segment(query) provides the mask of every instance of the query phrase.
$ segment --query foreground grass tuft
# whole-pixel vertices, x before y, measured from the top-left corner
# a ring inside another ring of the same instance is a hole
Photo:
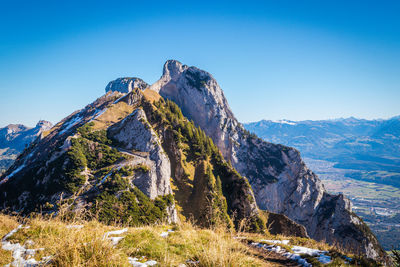
[[[168,229],[172,230],[172,226],[162,225],[135,227],[129,227],[127,232],[120,235],[124,237],[115,247],[111,242],[103,237],[106,232],[122,229],[122,227],[112,226],[107,226],[96,221],[67,223],[56,218],[46,219],[38,217],[30,219],[26,219],[25,224],[31,227],[21,229],[8,240],[14,243],[27,244],[28,239],[34,242],[29,248],[45,248],[35,254],[35,259],[39,260],[45,256],[53,256],[50,265],[59,266],[131,266],[127,257],[156,260],[160,266],[177,266],[188,261],[199,262],[198,266],[264,266],[265,263],[251,254],[246,246],[233,238],[230,233],[218,229],[212,230],[199,229],[187,223],[179,227],[175,227],[166,238],[159,235]],[[0,232],[2,236],[19,226],[18,218],[0,214]],[[7,264],[12,261],[11,252],[1,250],[1,265]],[[67,228],[78,223],[81,227]]]

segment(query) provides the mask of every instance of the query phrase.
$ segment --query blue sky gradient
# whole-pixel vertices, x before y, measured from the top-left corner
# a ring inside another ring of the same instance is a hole
[[[232,109],[240,121],[246,122],[264,119],[288,119],[292,120],[323,119],[353,116],[363,118],[385,118],[400,115],[400,1],[221,1],[217,3],[205,1],[48,1],[31,1],[5,0],[0,2],[0,127],[13,123],[22,123],[32,127],[39,119],[51,120],[53,124],[102,95],[106,85],[109,81],[122,76],[137,76],[151,84],[160,77],[163,63],[168,59],[176,59],[187,65],[193,65],[212,73],[224,91]]]

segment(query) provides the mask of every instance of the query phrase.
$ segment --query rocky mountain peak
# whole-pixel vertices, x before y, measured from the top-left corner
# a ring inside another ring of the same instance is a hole
[[[110,91],[115,92],[115,91],[123,93],[128,93],[132,91],[133,89],[138,88],[142,90],[143,90],[150,86],[140,78],[132,77],[125,77],[123,78],[119,78],[108,83],[108,84],[105,89],[106,93]]]
[[[357,217],[352,213],[349,201],[341,195],[335,196],[328,194],[319,178],[308,168],[302,160],[298,151],[292,148],[266,142],[247,132],[237,120],[230,109],[222,90],[211,74],[195,67],[187,67],[176,61],[166,62],[163,77],[149,88],[154,90],[162,96],[175,102],[181,109],[184,115],[190,119],[210,136],[221,151],[223,155],[241,175],[247,177],[252,187],[258,206],[262,209],[277,213],[284,214],[296,222],[304,226],[311,237],[317,240],[323,240],[332,244],[342,244],[348,249],[363,253],[372,258],[378,258],[385,254],[374,236],[370,234],[368,227]],[[179,67],[177,68],[170,67],[174,72],[173,78],[167,75],[165,69],[169,70],[169,65]]]
[[[164,65],[163,72],[163,76],[169,76],[170,78],[174,78],[188,68],[188,66],[184,65],[180,62],[176,60],[167,60]]]
[[[45,120],[41,120],[36,124],[35,128],[40,128],[44,130],[48,130],[54,125],[50,122]]]

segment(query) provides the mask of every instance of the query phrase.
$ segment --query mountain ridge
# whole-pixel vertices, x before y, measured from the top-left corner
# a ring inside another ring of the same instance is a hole
[[[340,243],[358,250],[360,249],[370,257],[379,257],[384,254],[376,239],[370,231],[365,232],[356,225],[365,226],[362,220],[352,213],[350,201],[342,196],[336,197],[329,195],[316,175],[307,168],[302,160],[298,151],[292,148],[265,142],[255,136],[250,135],[237,120],[230,109],[222,90],[212,75],[195,67],[189,67],[174,60],[165,62],[163,74],[159,80],[149,88],[158,91],[160,95],[177,103],[182,110],[183,114],[200,126],[213,140],[220,149],[225,157],[242,175],[247,177],[253,189],[259,208],[278,213],[283,213],[293,220],[305,226],[309,235],[318,240],[324,239],[329,243]],[[359,233],[356,240],[345,236],[347,231]],[[175,71],[171,74],[166,71],[171,69]]]
[[[312,238],[330,243],[340,242],[344,248],[360,252],[373,259],[384,260],[386,256],[376,239],[365,224],[351,211],[350,202],[341,195],[333,196],[327,193],[318,177],[306,167],[297,150],[284,146],[265,142],[247,132],[234,116],[220,87],[212,75],[195,67],[189,67],[173,60],[165,62],[162,78],[147,89],[132,87],[132,80],[122,78],[110,83],[104,96],[56,124],[46,136],[35,142],[23,152],[11,168],[2,176],[0,202],[3,208],[19,210],[32,206],[34,210],[45,204],[50,212],[64,191],[69,192],[73,210],[88,206],[92,209],[101,203],[102,218],[106,221],[115,216],[121,219],[131,216],[140,216],[139,210],[130,210],[127,201],[132,200],[154,211],[153,220],[165,218],[172,222],[178,220],[177,213],[183,215],[194,197],[198,201],[206,199],[211,210],[203,209],[189,212],[200,222],[207,224],[218,222],[238,224],[238,219],[248,218],[251,230],[258,231],[265,227],[257,207],[285,215],[305,227]],[[174,200],[168,196],[177,187],[174,192],[182,195]],[[116,215],[112,205],[119,205],[121,209]],[[168,164],[174,168],[168,170]],[[162,98],[157,97],[158,92]]]

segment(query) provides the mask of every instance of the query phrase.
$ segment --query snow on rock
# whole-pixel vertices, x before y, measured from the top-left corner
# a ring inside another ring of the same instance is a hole
[[[114,247],[115,246],[125,237],[121,236],[123,237],[113,237],[109,238],[111,241]]]
[[[96,109],[95,114],[94,112],[93,117],[89,122],[91,122],[101,116],[107,109],[107,108],[103,109]]]
[[[287,245],[289,244],[289,240],[261,240],[261,242],[271,243],[276,244],[282,244]]]
[[[324,264],[328,264],[332,262],[332,261],[331,257],[327,255],[322,254],[318,256],[318,261],[319,261]]]
[[[13,176],[20,171],[25,167],[25,164],[22,164],[21,166],[16,169],[2,180],[1,180],[0,184],[5,183],[7,181]]]
[[[275,123],[284,124],[292,125],[296,125],[296,123],[292,121],[284,120],[272,120],[271,122]]]
[[[58,133],[58,135],[62,135],[63,134],[78,123],[83,119],[80,115],[80,113],[79,113],[65,123],[64,124],[63,130]]]
[[[162,237],[167,237],[170,235],[168,234],[174,232],[174,231],[170,229],[166,232],[163,232],[159,235]]]
[[[124,237],[125,236],[115,237],[109,237],[112,235],[120,235],[128,231],[128,228],[123,228],[125,229],[118,230],[107,232],[103,235],[103,240],[110,240],[113,246],[116,246]]]
[[[18,227],[10,232],[6,235],[4,237],[1,241],[2,248],[3,250],[12,251],[12,256],[14,261],[10,264],[5,266],[33,266],[46,264],[51,258],[51,256],[47,257],[43,257],[41,261],[34,260],[34,256],[37,250],[44,250],[43,248],[35,249],[27,249],[26,246],[35,243],[31,240],[27,240],[23,246],[19,243],[12,243],[6,240],[10,237],[15,234],[18,230],[23,229],[28,229],[29,226],[24,227],[20,224]]]
[[[300,256],[302,254],[306,254],[317,258],[319,262],[323,264],[327,264],[333,262],[330,256],[326,255],[327,251],[323,251],[299,246],[294,246],[290,249],[292,249],[293,253],[287,251],[276,244],[281,244],[288,245],[290,240],[263,240],[260,242],[271,243],[275,245],[268,245],[266,244],[253,242],[251,246],[262,248],[269,251],[281,254],[281,255],[294,261],[305,267],[311,267],[312,265],[305,259]]]
[[[322,251],[315,249],[313,249],[305,247],[297,246],[293,246],[292,249],[293,252],[299,254],[306,254],[312,256],[317,256],[321,253],[326,253],[326,251]]]
[[[131,265],[135,267],[141,267],[152,266],[157,265],[157,261],[151,260],[147,260],[149,261],[143,262],[143,263],[139,261],[139,259],[135,257],[136,258],[128,257],[128,260]]]

